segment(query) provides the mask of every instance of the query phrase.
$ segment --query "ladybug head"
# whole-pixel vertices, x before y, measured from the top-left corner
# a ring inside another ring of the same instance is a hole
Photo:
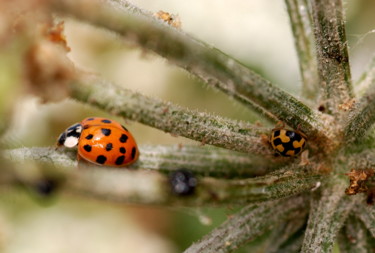
[[[71,148],[77,146],[82,130],[82,125],[78,123],[73,125],[67,129],[59,136],[57,145],[60,146],[64,145],[66,147]]]

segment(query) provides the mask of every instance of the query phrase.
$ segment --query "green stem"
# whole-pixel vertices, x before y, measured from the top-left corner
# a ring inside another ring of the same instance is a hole
[[[316,100],[319,93],[319,84],[317,68],[317,63],[316,54],[314,46],[315,42],[313,33],[311,25],[312,21],[311,18],[310,7],[307,0],[285,0],[291,24],[292,31],[294,36],[295,45],[299,59],[300,70],[303,84],[302,88],[302,92],[303,96],[312,100]]]
[[[373,79],[371,86],[367,89],[366,93],[356,105],[349,115],[349,119],[347,120],[346,125],[344,129],[345,142],[350,143],[357,142],[361,140],[366,134],[370,128],[374,125],[375,121],[375,79]]]
[[[182,136],[199,141],[203,143],[243,152],[256,154],[269,155],[273,153],[267,144],[265,144],[261,137],[262,134],[268,134],[270,130],[252,125],[248,123],[240,122],[223,118],[205,113],[184,109],[174,104],[145,96],[130,90],[121,88],[101,79],[95,78],[89,78],[86,76],[70,84],[71,90],[71,97],[88,104],[95,106],[113,114],[137,121],[175,135]]]
[[[264,159],[259,159],[259,157],[246,154],[208,146],[188,146],[184,145],[180,146],[159,145],[148,146],[142,145],[140,149],[141,156],[138,162],[131,167],[153,169],[165,172],[170,172],[180,168],[184,168],[190,170],[196,175],[215,177],[217,178],[222,177],[228,178],[235,177],[239,177],[243,178],[263,175],[267,172],[281,166]]]
[[[347,42],[345,31],[345,27],[344,12],[341,0],[330,0],[326,1],[316,0],[312,0],[312,7],[313,21],[318,61],[318,68],[320,80],[320,84],[323,89],[323,101],[326,107],[326,111],[331,114],[342,117],[345,116],[339,111],[340,105],[349,102],[353,97],[351,82],[351,78],[348,53]]]
[[[361,222],[356,217],[351,216],[347,221],[344,227],[340,232],[338,238],[338,242],[340,249],[340,253],[353,253],[351,252],[360,253],[367,253],[373,251],[372,245],[369,243],[372,238],[370,238],[368,231]]]
[[[162,24],[150,15],[146,15],[143,11],[129,4],[125,1],[101,1],[69,0],[53,0],[53,8],[56,12],[68,15],[108,29],[136,42],[142,47],[157,53],[201,79],[251,107],[261,111],[266,116],[274,121],[281,120],[294,128],[300,126],[307,135],[312,138],[323,136],[327,138],[325,130],[319,119],[319,114],[308,107],[289,94],[272,85],[272,84],[227,55],[214,48],[195,39],[180,31]]]
[[[355,212],[356,216],[360,219],[371,233],[373,238],[375,238],[375,210],[374,206],[370,205],[367,205],[367,207],[365,204],[361,205],[360,205],[355,208]]]
[[[65,189],[93,197],[110,201],[129,203],[162,204],[197,206],[232,204],[243,204],[251,202],[280,198],[297,194],[313,188],[318,180],[322,180],[322,176],[318,175],[313,165],[302,167],[295,165],[288,167],[289,170],[284,169],[273,172],[266,176],[244,179],[228,180],[197,176],[198,184],[195,195],[187,198],[179,198],[171,192],[168,182],[168,175],[164,175],[155,171],[133,170],[142,164],[142,159],[154,160],[154,157],[141,156],[144,149],[140,149],[141,157],[137,164],[126,169],[107,168],[82,162],[78,164],[75,158],[75,152],[64,152],[48,148],[21,148],[2,152],[4,157],[15,164],[24,164],[34,161],[43,166],[44,171],[40,173],[46,176],[58,174],[62,180],[66,181]],[[23,170],[18,171],[21,178],[27,181],[30,166],[22,166]],[[207,161],[210,169],[212,161]]]
[[[353,205],[358,198],[346,196],[344,192],[347,185],[347,182],[340,178],[334,178],[323,186],[322,196],[313,196],[307,229],[306,230],[302,248],[302,253],[317,252],[331,252],[336,235],[343,225]]]
[[[252,204],[244,208],[238,213],[233,216],[198,242],[190,246],[184,253],[209,252],[222,253],[231,252],[248,242],[260,236],[284,220],[286,220],[298,216],[305,212],[305,199],[300,196],[286,200],[279,200],[266,202],[259,204]]]
[[[280,248],[282,248],[284,244],[288,244],[289,240],[293,240],[294,236],[301,230],[303,226],[306,222],[306,215],[301,215],[301,217],[294,217],[290,220],[281,225],[277,228],[273,230],[272,234],[268,239],[267,244],[263,251],[263,252],[272,253],[279,252]],[[302,241],[301,240],[300,246],[302,245]]]
[[[371,60],[370,64],[369,65],[366,70],[363,73],[359,79],[356,83],[355,87],[355,93],[357,97],[363,97],[367,92],[367,91],[372,84],[375,83],[375,55]]]

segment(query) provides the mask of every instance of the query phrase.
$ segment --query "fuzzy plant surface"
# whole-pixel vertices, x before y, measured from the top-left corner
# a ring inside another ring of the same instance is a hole
[[[34,9],[18,21],[17,25],[9,24],[6,45],[1,47],[0,70],[5,77],[4,85],[21,87],[21,83],[48,103],[68,98],[102,109],[106,112],[156,128],[174,135],[186,137],[207,144],[199,146],[177,146],[159,145],[141,146],[139,162],[125,169],[109,169],[92,165],[79,170],[75,151],[57,150],[53,147],[2,149],[3,174],[0,180],[10,183],[28,180],[26,167],[19,166],[33,160],[39,165],[44,176],[59,178],[63,190],[110,202],[189,207],[200,206],[237,206],[242,208],[212,231],[186,249],[185,253],[213,252],[217,253],[234,252],[241,247],[250,247],[255,252],[331,252],[336,245],[340,252],[375,252],[375,182],[374,178],[375,160],[375,142],[372,128],[375,122],[375,66],[374,61],[354,86],[351,76],[347,40],[345,32],[345,17],[341,0],[285,0],[294,37],[301,75],[302,94],[300,99],[286,92],[228,55],[185,33],[168,14],[153,14],[139,8],[124,0],[53,0],[49,1],[30,1],[20,11]],[[203,82],[242,103],[270,124],[262,126],[192,110],[120,87],[92,73],[88,73],[73,65],[66,56],[70,48],[63,34],[63,25],[52,24],[55,17],[60,20],[72,18],[115,33],[119,40],[128,40],[144,50],[154,52]],[[272,130],[278,122],[283,122],[289,130],[303,132],[307,140],[307,147],[303,153],[293,157],[276,157],[269,140]],[[182,197],[173,194],[170,189],[168,174],[182,167],[192,172],[199,181],[193,195]],[[35,26],[27,21],[31,18],[45,26]],[[3,8],[18,2],[0,1]],[[7,127],[2,121],[1,132]],[[7,115],[3,108],[0,115]]]

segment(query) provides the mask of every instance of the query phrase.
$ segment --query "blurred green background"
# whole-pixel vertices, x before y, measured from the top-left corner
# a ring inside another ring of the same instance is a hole
[[[59,195],[45,201],[25,188],[4,188],[0,196],[0,245],[3,252],[72,253],[126,252],[169,253],[180,252],[227,218],[235,209],[229,208],[175,208],[128,205],[117,205],[71,195]],[[236,0],[232,1],[214,0],[199,1],[153,0],[132,0],[134,4],[155,13],[161,10],[179,15],[183,30],[231,55],[276,84],[298,97],[300,90],[300,85],[297,60],[285,5],[283,0]],[[73,21],[65,21],[65,32],[70,50],[69,57],[78,66],[88,71],[98,73],[121,86],[186,107],[235,119],[256,122],[256,116],[240,104],[196,80],[186,72],[171,65],[165,60],[153,54],[142,50],[107,31]],[[59,133],[72,124],[90,116],[103,116],[123,121],[106,113],[70,100],[52,104],[41,104],[38,98],[26,93],[18,97],[12,112],[10,126],[5,134],[4,139],[8,148],[43,146],[53,146]],[[349,42],[353,80],[357,79],[365,69],[375,50],[375,0],[358,0],[354,1],[344,1],[347,18],[347,35]],[[124,121],[140,144],[199,144],[188,139],[171,135],[135,122]],[[0,94],[5,94],[7,87],[0,87]]]

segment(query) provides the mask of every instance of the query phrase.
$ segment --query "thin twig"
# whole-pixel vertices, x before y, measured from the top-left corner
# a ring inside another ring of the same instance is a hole
[[[268,134],[269,130],[248,123],[235,121],[204,113],[181,108],[181,107],[168,102],[164,102],[158,99],[148,97],[133,91],[116,86],[107,81],[90,76],[90,78],[85,76],[78,80],[71,82],[71,97],[85,103],[91,104],[108,112],[117,115],[154,127],[177,136],[182,136],[208,144],[248,153],[267,155],[272,155],[273,151],[262,141],[261,134]]]
[[[353,94],[351,84],[351,78],[348,54],[347,41],[345,31],[345,27],[344,12],[341,0],[330,0],[326,1],[312,0],[312,7],[313,21],[318,61],[318,67],[320,80],[320,84],[324,91],[322,99],[328,113],[333,114],[337,116],[341,115],[340,111],[340,105],[347,103],[353,98]]]
[[[288,200],[279,201],[279,200],[266,202],[259,204],[252,204],[244,208],[210,233],[198,242],[190,246],[184,253],[209,252],[222,253],[231,252],[241,246],[245,243],[256,238],[284,220],[297,216],[299,216],[304,213],[305,199],[302,197],[296,197]]]
[[[311,25],[312,21],[309,4],[308,4],[307,0],[285,0],[290,20],[295,42],[297,53],[299,60],[300,69],[302,80],[302,94],[307,98],[314,100],[318,97],[319,91],[319,85],[316,54],[314,46],[314,37]]]
[[[260,110],[267,117],[273,120],[282,120],[294,128],[300,126],[304,133],[313,138],[318,136],[324,138],[327,134],[320,120],[319,114],[308,107],[289,94],[279,89],[232,58],[216,49],[203,43],[180,31],[162,24],[153,17],[124,1],[100,1],[74,0],[67,1],[53,0],[53,8],[56,12],[77,18],[95,25],[104,27],[138,43],[142,47],[157,53],[201,79],[251,107]]]
[[[350,197],[346,196],[344,192],[346,185],[345,181],[342,179],[336,178],[325,185],[321,196],[313,198],[311,205],[311,209],[308,224],[305,235],[301,252],[305,253],[316,252],[331,252],[336,235],[343,225],[353,205],[358,198],[351,196]]]

